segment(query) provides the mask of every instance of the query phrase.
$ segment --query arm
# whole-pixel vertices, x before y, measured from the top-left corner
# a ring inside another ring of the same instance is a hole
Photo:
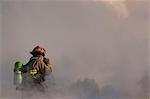
[[[47,67],[46,68],[46,74],[53,72],[52,71],[52,64],[50,62],[49,58],[44,58],[44,60],[43,60]]]
[[[31,58],[28,63],[22,66],[23,67],[19,70],[23,73],[26,73],[28,71],[28,67],[31,62]]]

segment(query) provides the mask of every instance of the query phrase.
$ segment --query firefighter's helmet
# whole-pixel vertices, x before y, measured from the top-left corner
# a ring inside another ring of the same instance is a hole
[[[30,52],[33,56],[40,55],[45,56],[45,49],[39,46],[37,46]]]

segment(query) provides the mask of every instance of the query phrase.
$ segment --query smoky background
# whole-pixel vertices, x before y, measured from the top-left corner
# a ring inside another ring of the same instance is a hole
[[[22,93],[16,92],[15,87],[13,84],[13,69],[15,61],[19,60],[25,63],[28,61],[31,56],[29,53],[36,45],[40,45],[46,48],[46,57],[50,57],[53,67],[53,76],[54,76],[56,85],[46,95],[39,95],[33,92],[30,98],[33,99],[39,99],[43,98],[47,99],[51,98],[52,99],[148,99],[148,87],[149,89],[148,74],[148,23],[149,19],[148,12],[148,1],[130,1],[126,0],[123,2],[115,1],[116,3],[103,2],[81,1],[35,1],[30,0],[26,1],[25,0],[17,1],[3,0],[1,3],[0,18],[1,26],[0,42],[1,74],[0,72],[1,95],[0,99],[22,99]],[[116,7],[115,4],[120,7]]]

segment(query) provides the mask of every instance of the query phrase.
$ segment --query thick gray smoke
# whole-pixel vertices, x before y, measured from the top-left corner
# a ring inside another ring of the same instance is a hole
[[[2,24],[0,24],[0,67],[2,64]],[[2,3],[0,1],[0,23],[2,23]],[[0,86],[1,85],[1,82],[0,82]],[[0,94],[1,92],[2,91],[0,90]],[[0,89],[2,88],[1,87],[1,86],[0,87]],[[0,78],[1,80],[1,76]]]
[[[26,0],[15,1],[3,0],[0,15],[2,23],[1,25],[2,35],[0,33],[0,51],[0,57],[2,61],[1,68],[1,75],[0,79],[1,89],[1,94],[0,99],[76,99],[148,99],[148,25],[148,2],[144,1],[128,1],[124,2],[126,6],[126,10],[129,11],[128,16],[124,17],[120,17],[114,10],[103,2],[75,2],[63,1],[65,2],[57,1],[24,1]],[[30,92],[24,92],[16,91],[13,82],[13,68],[16,60],[20,60],[25,64],[31,56],[29,53],[36,45],[40,45],[46,48],[46,57],[50,57],[53,67],[53,77],[51,84],[48,79],[45,85],[47,87],[47,91],[43,93],[36,90],[30,89]]]

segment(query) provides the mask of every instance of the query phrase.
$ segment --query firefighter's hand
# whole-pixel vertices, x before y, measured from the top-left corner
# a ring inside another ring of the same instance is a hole
[[[50,74],[52,71],[51,63],[50,65],[49,63],[46,67],[46,74]]]
[[[50,64],[50,60],[48,58],[44,58],[44,60],[43,60],[46,65]]]
[[[52,64],[50,62],[49,58],[44,58],[44,63],[48,66],[45,68],[48,68],[51,72],[52,70]]]

